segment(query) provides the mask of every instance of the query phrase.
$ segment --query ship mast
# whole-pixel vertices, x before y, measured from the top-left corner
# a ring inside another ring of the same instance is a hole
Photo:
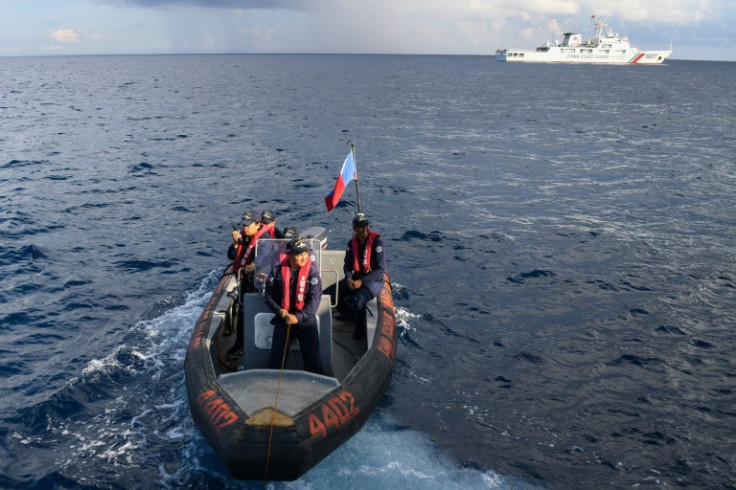
[[[600,42],[601,34],[602,34],[602,30],[605,24],[603,21],[597,20],[593,23],[596,27],[596,29],[593,41],[597,46]]]

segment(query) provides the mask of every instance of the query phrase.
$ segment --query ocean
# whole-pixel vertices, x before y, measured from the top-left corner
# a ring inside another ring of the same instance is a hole
[[[208,55],[0,58],[0,489],[483,488],[501,489],[667,487],[736,488],[736,319],[736,167],[736,64],[673,60],[662,66],[506,65],[489,56]],[[193,326],[225,266],[231,228],[245,210],[274,210],[278,226],[326,226],[332,248],[343,248],[351,233],[350,223],[358,203],[353,183],[332,213],[323,205],[350,147],[355,143],[361,207],[385,241],[398,323],[399,342],[393,382],[362,431],[297,482],[244,482],[232,479],[191,421],[182,365]]]

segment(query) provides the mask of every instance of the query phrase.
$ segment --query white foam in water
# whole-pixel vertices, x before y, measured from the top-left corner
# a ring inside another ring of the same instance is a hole
[[[103,359],[92,359],[82,371],[82,376],[85,377],[90,376],[97,372],[105,372],[109,369],[113,369],[119,367],[119,365],[116,356],[120,349],[124,348],[124,346],[120,346],[111,354]]]
[[[139,326],[151,341],[145,353],[146,357],[150,359],[171,361],[170,356],[174,356],[174,361],[183,363],[186,355],[186,350],[196,321],[210,297],[221,274],[221,270],[214,270],[202,282],[197,290],[188,294],[183,305],[178,306],[166,312],[161,316],[155,319],[143,322]]]
[[[141,459],[148,461],[157,460],[159,451],[168,445],[181,446],[181,439],[192,441],[195,429],[189,413],[183,371],[183,362],[194,324],[211,295],[221,271],[213,271],[201,284],[197,290],[189,294],[183,304],[171,309],[156,319],[138,323],[129,336],[107,356],[89,362],[80,376],[69,381],[70,388],[81,382],[93,388],[102,380],[101,390],[108,391],[110,382],[119,396],[89,407],[88,418],[49,421],[49,432],[52,437],[65,439],[69,451],[61,454],[56,464],[71,474],[86,479],[95,474],[104,473],[103,467],[113,467],[122,479],[126,466],[134,471]],[[186,474],[177,471],[179,483],[186,480]]]
[[[410,324],[410,320],[420,318],[420,315],[412,313],[407,309],[402,307],[395,307],[395,317],[396,323],[399,328],[399,335],[402,335],[405,331],[415,330]]]
[[[293,484],[285,484],[285,488],[315,488],[320,486],[375,490],[381,488],[425,489],[509,488],[506,480],[495,473],[472,468],[462,468],[441,452],[427,436],[412,430],[398,429],[389,421],[390,417],[381,410],[373,414],[362,430],[316,467]]]

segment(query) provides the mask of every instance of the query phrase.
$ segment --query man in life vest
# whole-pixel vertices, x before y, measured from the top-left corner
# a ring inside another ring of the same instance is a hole
[[[385,249],[379,233],[371,231],[369,219],[362,213],[358,213],[353,220],[353,238],[348,241],[344,261],[344,268],[345,278],[339,282],[339,298],[338,311],[343,319],[357,319],[353,338],[361,338],[365,336],[365,306],[373,298],[379,295],[384,285],[384,278],[386,267]]]
[[[322,284],[317,264],[313,261],[306,243],[299,238],[294,238],[286,244],[286,258],[272,270],[271,279],[266,287],[266,305],[276,315],[272,321],[274,327],[269,364],[270,369],[279,369],[288,357],[290,344],[294,338],[298,339],[305,370],[319,374],[325,374],[319,347],[319,334],[316,314],[322,297]]]
[[[269,210],[267,210],[262,213],[260,220],[263,225],[267,228],[267,232],[271,235],[272,238],[283,238],[282,234],[276,226],[276,221],[274,213]]]
[[[255,268],[254,260],[258,241],[261,237],[280,238],[281,236],[275,225],[275,219],[273,211],[264,211],[259,219],[256,218],[252,211],[246,211],[241,221],[241,230],[236,230],[232,232],[233,242],[228,250],[227,257],[233,261],[233,273],[236,274],[242,269],[241,278],[244,278],[247,290],[252,290],[253,280],[253,272]]]
[[[228,259],[234,261],[236,257],[240,258],[251,239],[258,230],[257,223],[258,221],[255,217],[253,211],[245,211],[239,224],[240,228],[233,230],[232,235],[233,241],[228,249],[227,254]],[[236,272],[241,267],[239,259],[238,261],[236,270],[236,263],[233,264],[233,272]]]

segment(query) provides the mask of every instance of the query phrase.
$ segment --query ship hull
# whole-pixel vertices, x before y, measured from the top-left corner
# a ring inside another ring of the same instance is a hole
[[[606,64],[623,65],[627,64],[650,65],[662,64],[673,52],[668,50],[658,51],[637,51],[614,53],[588,48],[551,48],[546,51],[510,49],[497,50],[496,56],[498,61],[525,63],[562,63],[585,64]]]

